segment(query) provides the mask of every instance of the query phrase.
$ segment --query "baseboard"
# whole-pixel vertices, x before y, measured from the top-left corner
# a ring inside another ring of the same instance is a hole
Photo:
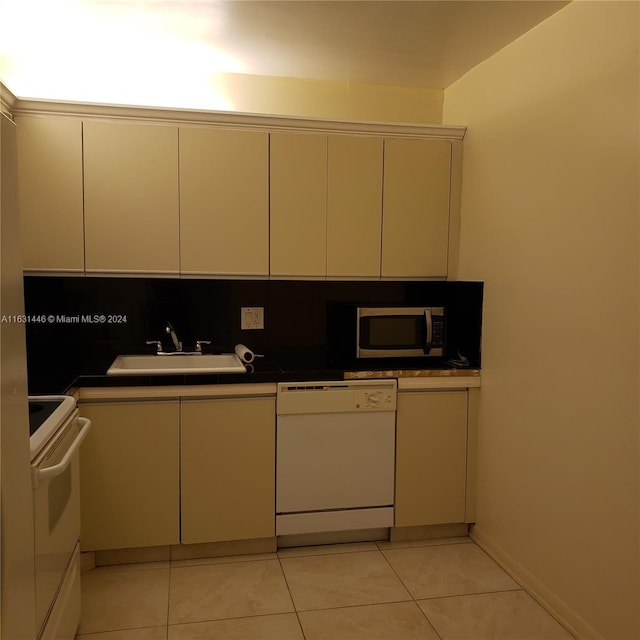
[[[95,566],[104,566],[126,564],[130,564],[160,562],[165,562],[170,560],[170,547],[167,545],[163,546],[145,547],[103,550],[97,550],[94,552],[95,556]]]
[[[274,553],[277,549],[275,536],[268,538],[252,539],[233,541],[224,541],[208,543],[183,544],[171,546],[171,560],[185,560],[215,557],[225,557],[237,555],[245,555],[267,553]]]
[[[278,548],[283,548],[324,545],[350,543],[389,540],[389,528],[375,528],[373,529],[368,529],[307,534],[295,534],[278,536],[277,540]]]
[[[95,566],[137,563],[164,562],[172,560],[184,560],[274,552],[276,551],[276,537],[269,538],[205,543],[169,545],[154,547],[145,547],[94,551]]]
[[[96,567],[96,556],[94,551],[90,551],[86,552],[80,552],[80,564],[81,572],[88,571]]]
[[[563,601],[559,598],[543,583],[517,561],[498,544],[495,540],[485,533],[475,524],[471,529],[470,537],[490,556],[542,606],[561,624],[573,635],[580,640],[606,640],[578,614]]]
[[[390,542],[400,542],[435,539],[440,538],[467,536],[468,532],[468,524],[464,523],[452,523],[450,524],[426,525],[403,527],[392,527],[390,531]]]

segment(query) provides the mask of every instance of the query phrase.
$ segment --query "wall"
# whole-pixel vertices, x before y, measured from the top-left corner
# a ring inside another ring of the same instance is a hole
[[[320,80],[228,73],[209,74],[198,95],[192,95],[171,83],[138,83],[134,86],[105,84],[90,93],[92,103],[119,105],[133,104],[147,106],[162,105],[167,108],[224,111],[238,113],[263,114],[295,117],[375,122],[442,124],[443,90],[424,87]],[[59,97],[60,86],[56,85],[51,92],[49,100],[66,100],[64,90]],[[2,60],[0,55],[0,79],[3,78]],[[4,89],[7,98],[15,98],[8,90]],[[0,80],[0,95],[4,86]]]
[[[238,74],[218,74],[214,83],[219,93],[227,99],[231,110],[239,112],[347,120],[438,124],[442,122],[442,107],[443,91],[421,87],[326,81],[278,77],[266,77]]]
[[[465,75],[445,91],[444,122],[468,124],[464,150],[460,278],[484,280],[483,377],[479,454],[477,535],[480,542],[509,565],[542,599],[573,625],[579,637],[630,640],[640,638],[639,604],[638,385],[638,174],[638,55],[639,3],[574,2]]]

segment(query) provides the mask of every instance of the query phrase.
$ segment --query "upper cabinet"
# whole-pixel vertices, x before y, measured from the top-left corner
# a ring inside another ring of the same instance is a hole
[[[99,114],[98,118],[23,115],[17,116],[19,181],[26,271],[209,277],[342,279],[455,279],[458,253],[462,136],[460,128],[436,128],[334,123],[325,124],[288,121],[272,132],[273,119],[254,116],[233,117],[233,127],[224,122],[178,124],[120,120]]]
[[[377,278],[381,275],[380,256],[382,221],[383,142],[382,138],[332,135],[328,139],[327,227],[326,228],[327,247],[326,276],[331,277],[354,277]]]
[[[336,135],[273,133],[271,137],[270,169],[271,173],[271,265],[270,274],[277,277],[382,278],[396,279],[415,278],[446,278],[449,271],[451,158],[452,148],[450,141],[390,138]]]
[[[326,213],[327,191],[327,137],[323,135],[288,133],[272,133],[270,143],[270,272],[272,276],[315,277],[324,277],[326,272]]]
[[[178,128],[172,126],[93,121],[84,121],[84,176],[86,272],[130,272],[168,274],[178,274],[180,269],[179,250],[178,151]]]
[[[184,127],[179,129],[180,205],[180,268],[183,275],[216,275],[269,276],[269,136],[267,132]]]
[[[447,277],[448,271],[449,221],[451,169],[451,145],[450,141],[390,138],[385,140],[384,161],[382,258],[382,277],[394,278]]]
[[[82,133],[82,121],[77,119],[62,117],[16,116],[17,131],[19,195],[24,269],[30,271],[84,272]]]
[[[382,138],[339,135],[272,133],[270,156],[271,196],[270,210],[271,222],[271,275],[278,277],[351,277],[380,278],[380,249],[382,202]]]

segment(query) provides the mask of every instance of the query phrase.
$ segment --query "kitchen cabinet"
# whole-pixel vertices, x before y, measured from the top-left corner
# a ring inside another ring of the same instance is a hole
[[[179,274],[179,257],[178,146],[178,128],[174,126],[87,120],[83,124],[84,153],[85,256],[87,272],[117,272],[152,273],[162,275]]]
[[[379,278],[382,223],[383,138],[330,135],[328,141],[327,229],[327,256],[326,275],[330,277]]]
[[[177,544],[180,537],[179,524],[179,460],[179,401],[89,403],[80,405],[80,414],[92,420],[92,428],[82,446],[80,466],[81,470],[81,547],[83,551],[127,548]]]
[[[466,502],[467,468],[468,392],[464,390],[416,391],[399,393],[397,415],[395,526],[402,527],[465,522],[467,517]]]
[[[182,275],[237,275],[251,277],[266,277],[269,273],[269,137],[267,132],[190,127],[181,127],[179,131],[180,203],[180,267]]]
[[[462,138],[458,127],[436,132],[448,139],[434,139],[429,127],[411,129],[404,139],[396,124],[391,131],[384,125],[286,121],[273,131],[273,118],[245,116],[219,122],[175,116],[137,115],[137,110],[127,109],[116,118],[103,111],[87,116],[18,115],[18,158],[26,271],[248,278],[371,279],[456,278]]]
[[[16,116],[17,131],[18,181],[23,252],[23,267],[25,271],[84,272],[83,181],[82,150],[82,121],[74,118],[51,116]]]
[[[325,277],[326,271],[327,135],[273,132],[270,136],[270,275],[278,277]]]
[[[271,185],[271,245],[270,274],[277,277],[446,278],[448,271],[449,236],[449,210],[451,175],[451,145],[449,141],[390,138],[384,139],[384,161],[382,137],[280,133],[272,133],[270,157]]]
[[[446,277],[448,272],[449,211],[451,173],[451,145],[450,141],[394,138],[386,138],[384,145],[383,218],[382,255],[382,278]]]
[[[203,400],[183,400],[181,411],[181,526],[183,543],[198,543],[271,537],[275,536],[275,397],[252,397]]]

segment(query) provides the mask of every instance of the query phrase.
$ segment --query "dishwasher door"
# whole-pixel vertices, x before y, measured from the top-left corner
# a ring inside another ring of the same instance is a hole
[[[394,379],[379,382],[279,384],[277,420],[276,531],[277,535],[393,526],[396,384]]]

